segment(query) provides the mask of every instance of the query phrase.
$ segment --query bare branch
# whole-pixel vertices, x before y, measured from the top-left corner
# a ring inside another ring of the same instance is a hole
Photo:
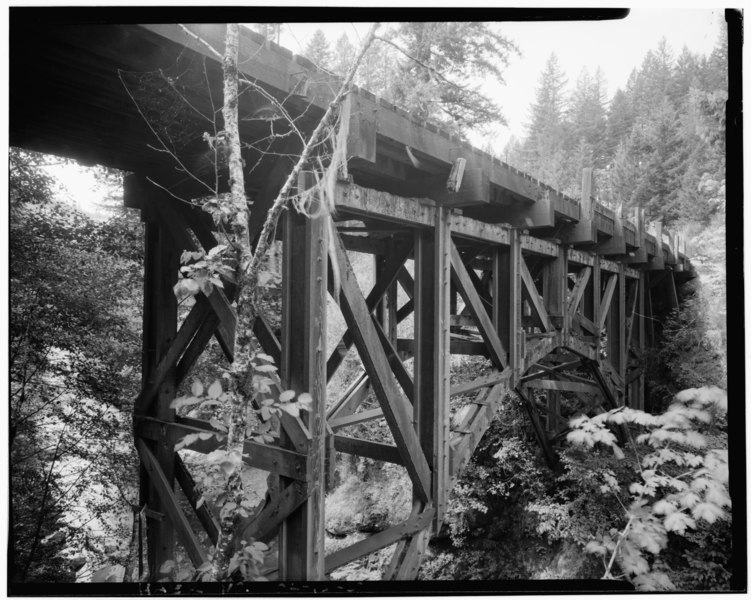
[[[250,285],[254,284],[261,261],[268,248],[271,236],[275,230],[277,221],[282,211],[288,205],[288,195],[309,156],[312,149],[317,143],[321,134],[328,125],[336,109],[340,104],[347,93],[357,70],[366,52],[374,40],[376,31],[380,24],[376,22],[371,27],[360,50],[335,98],[331,102],[303,150],[296,164],[288,176],[265,220],[255,253],[247,270],[247,279]]]
[[[213,54],[221,61],[223,58],[222,54],[219,52],[210,44],[202,38],[190,30],[183,24],[179,24],[180,28],[191,37],[195,40],[203,45]]]

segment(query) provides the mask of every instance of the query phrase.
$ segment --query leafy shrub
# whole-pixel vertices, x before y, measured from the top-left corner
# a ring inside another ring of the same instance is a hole
[[[710,526],[730,520],[726,445],[709,448],[706,436],[699,430],[711,427],[717,414],[726,411],[727,395],[718,387],[707,387],[681,391],[664,414],[656,416],[622,407],[591,418],[584,416],[572,420],[568,441],[591,450],[605,450],[610,463],[611,450],[616,461],[625,458],[608,426],[615,425],[629,427],[629,450],[637,457],[631,478],[617,478],[606,474],[599,496],[615,496],[622,509],[618,521],[603,522],[604,529],[585,545],[585,550],[602,558],[605,571],[604,578],[626,577],[643,591],[675,589],[675,584],[668,575],[668,566],[662,554],[677,536],[684,537],[702,523]],[[727,554],[700,550],[708,536],[704,535],[692,540],[693,553],[686,556],[689,568],[711,562],[710,569],[722,580]],[[635,437],[630,433],[632,428],[643,432]]]

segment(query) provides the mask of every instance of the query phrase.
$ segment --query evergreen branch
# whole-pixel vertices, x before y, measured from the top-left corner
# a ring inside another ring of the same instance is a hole
[[[381,36],[377,36],[374,38],[389,45],[390,45],[400,52],[405,56],[433,74],[443,81],[451,86],[463,91],[467,90],[467,86],[461,86],[450,80],[440,73],[438,70],[415,57],[394,42]]]

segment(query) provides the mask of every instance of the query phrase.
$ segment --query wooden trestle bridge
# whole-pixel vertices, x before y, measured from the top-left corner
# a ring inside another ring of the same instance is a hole
[[[522,400],[546,459],[555,463],[554,443],[567,426],[559,411],[562,393],[579,393],[593,412],[623,405],[645,407],[644,354],[659,339],[660,317],[678,305],[677,285],[694,276],[683,242],[640,213],[626,217],[592,198],[590,173],[584,172],[581,199],[570,198],[360,89],[350,93],[349,178],[336,186],[335,246],[341,282],[337,300],[348,329],[337,346],[327,349],[328,233],[324,218],[305,219],[289,211],[276,235],[283,241],[281,329],[273,328],[274,319],[257,318],[253,332],[279,366],[279,388],[310,392],[313,400],[311,413],[281,418],[282,436],[278,445],[247,442],[245,461],[278,477],[254,515],[243,526],[247,538],[268,540],[279,534],[279,580],[320,580],[337,567],[387,546],[397,545],[384,578],[414,579],[430,537],[443,523],[450,491],[502,403]],[[11,144],[126,169],[125,204],[140,209],[146,230],[143,360],[143,389],[135,404],[134,431],[142,466],[141,499],[147,510],[149,572],[172,557],[177,540],[197,566],[206,560],[207,550],[175,496],[179,485],[211,540],[217,540],[217,517],[206,504],[196,508],[198,494],[190,472],[173,447],[187,433],[214,431],[208,422],[179,417],[169,406],[178,388],[214,335],[231,362],[236,321],[231,290],[215,289],[208,298],[201,295],[180,324],[174,290],[181,251],[216,246],[211,217],[174,197],[195,198],[202,192],[163,154],[148,149],[156,141],[118,80],[118,71],[176,73],[205,82],[183,91],[197,108],[210,106],[206,82],[220,99],[221,69],[208,50],[175,25],[54,25],[12,30],[11,61]],[[326,474],[338,452],[403,465],[412,483],[414,504],[408,520],[327,556],[324,551]],[[242,72],[281,100],[302,129],[313,127],[332,97],[333,79],[304,59],[244,31],[239,58]],[[300,143],[287,136],[272,141],[272,152],[247,151],[246,164],[257,164],[247,183],[253,200],[251,230],[257,236],[265,214],[290,169]],[[327,384],[353,345],[362,361],[362,373],[340,398],[327,403]],[[451,357],[458,354],[486,356],[492,371],[472,381],[451,385]],[[349,425],[384,418],[394,438],[391,445],[343,435]],[[359,287],[347,251],[373,254],[375,274],[372,290]],[[190,29],[219,49],[223,49],[223,25],[190,25]],[[269,122],[242,121],[242,137],[255,141],[269,135]],[[251,114],[260,99],[251,92],[240,99],[241,116]],[[414,336],[398,337],[400,321],[413,318]],[[190,448],[208,452],[218,445],[213,439]],[[362,404],[372,391],[379,408],[363,409]],[[467,398],[452,412],[451,398]],[[406,300],[399,305],[398,286]]]

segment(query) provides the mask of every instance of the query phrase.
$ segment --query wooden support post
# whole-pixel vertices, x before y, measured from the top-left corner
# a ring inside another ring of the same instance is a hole
[[[507,365],[511,368],[513,373],[511,386],[515,385],[521,375],[520,367],[523,356],[520,348],[521,322],[521,279],[519,262],[522,260],[519,233],[513,229],[510,233],[510,243],[508,247],[502,246],[496,247],[493,256],[493,322],[498,332],[500,340],[508,353]]]
[[[568,288],[568,277],[567,252],[564,245],[559,245],[559,256],[548,263],[543,280],[543,296],[545,305],[548,313],[554,326],[559,329],[564,329],[566,309],[566,299]]]
[[[177,333],[177,302],[173,290],[179,267],[179,255],[168,232],[158,222],[145,201],[146,239],[144,288],[143,381],[143,389],[147,388],[156,368],[169,349]],[[144,444],[157,465],[160,476],[158,484],[148,474],[145,463],[141,463],[141,503],[146,505],[152,512],[165,514],[166,508],[163,497],[164,486],[174,489],[174,447],[165,440],[147,442],[136,439],[136,444]],[[168,519],[161,520],[149,517],[147,523],[149,577],[154,580],[159,577],[159,566],[174,558],[174,545],[175,535],[173,523]],[[174,421],[175,413],[170,404],[175,395],[175,369],[171,368],[163,376],[152,404],[148,408],[148,414],[166,421]],[[144,414],[148,407],[138,402],[134,408],[136,414]]]
[[[503,221],[509,223],[512,227],[524,229],[531,229],[549,227],[555,227],[555,204],[548,190],[544,190],[540,189],[538,198],[534,203],[522,208],[516,208],[503,216]]]
[[[625,276],[624,278],[622,266],[620,272],[610,276],[606,292],[611,289],[611,284],[614,284],[608,313],[604,322],[607,328],[607,360],[616,372],[623,378],[622,366],[624,357],[622,345],[625,337],[625,307],[624,286]]]
[[[285,217],[284,230],[284,257],[282,323],[282,356],[281,373],[284,389],[310,393],[312,400],[310,412],[305,415],[311,439],[307,459],[308,498],[284,520],[281,528],[279,554],[280,580],[322,580],[324,576],[324,524],[325,462],[326,346],[327,242],[326,215],[307,220],[290,210]],[[288,478],[281,478],[282,490],[293,484]],[[301,178],[299,187],[309,187],[311,181]]]
[[[626,253],[626,249],[623,224],[623,206],[619,205],[615,215],[613,236],[607,241],[600,244],[596,247],[596,253],[603,255],[620,255]]]
[[[396,319],[397,305],[397,282],[393,280],[393,276],[389,271],[389,260],[395,255],[392,251],[388,257],[380,255],[375,255],[376,288],[385,287],[386,292],[376,308],[376,317],[386,333],[389,341],[396,346],[397,332],[397,323]],[[390,242],[389,245],[390,249],[394,244]],[[385,277],[389,281],[384,281]]]
[[[637,335],[639,352],[643,358],[646,347],[646,317],[645,313],[646,309],[646,295],[648,292],[646,284],[646,273],[640,272],[639,286],[638,291],[638,307],[636,316],[637,322],[635,329]],[[635,392],[634,396],[635,402],[634,408],[641,410],[645,410],[646,401],[645,396],[645,376],[642,372],[635,383]],[[642,362],[645,359],[641,358]]]
[[[415,238],[415,393],[414,412],[420,443],[432,472],[431,493],[436,510],[434,527],[437,532],[444,518],[449,488],[449,448],[450,346],[450,297],[451,264],[450,253],[451,243],[447,209],[442,208],[436,211],[436,220],[433,232],[426,230],[416,231]]]
[[[655,246],[656,248],[654,257],[649,262],[646,268],[648,270],[662,271],[665,267],[665,263],[663,251],[662,232],[662,221],[656,221],[654,222],[650,222],[649,227],[649,232],[655,237]]]
[[[637,207],[635,213],[630,220],[634,224],[636,231],[636,241],[638,248],[627,256],[623,258],[623,262],[627,264],[643,264],[648,262],[648,257],[646,247],[646,239],[645,216],[643,207]]]
[[[589,244],[597,242],[597,229],[595,219],[595,203],[592,197],[592,168],[584,168],[582,174],[582,186],[580,203],[579,219],[578,223],[570,225],[564,227],[560,234],[560,238],[564,243],[571,244]]]

